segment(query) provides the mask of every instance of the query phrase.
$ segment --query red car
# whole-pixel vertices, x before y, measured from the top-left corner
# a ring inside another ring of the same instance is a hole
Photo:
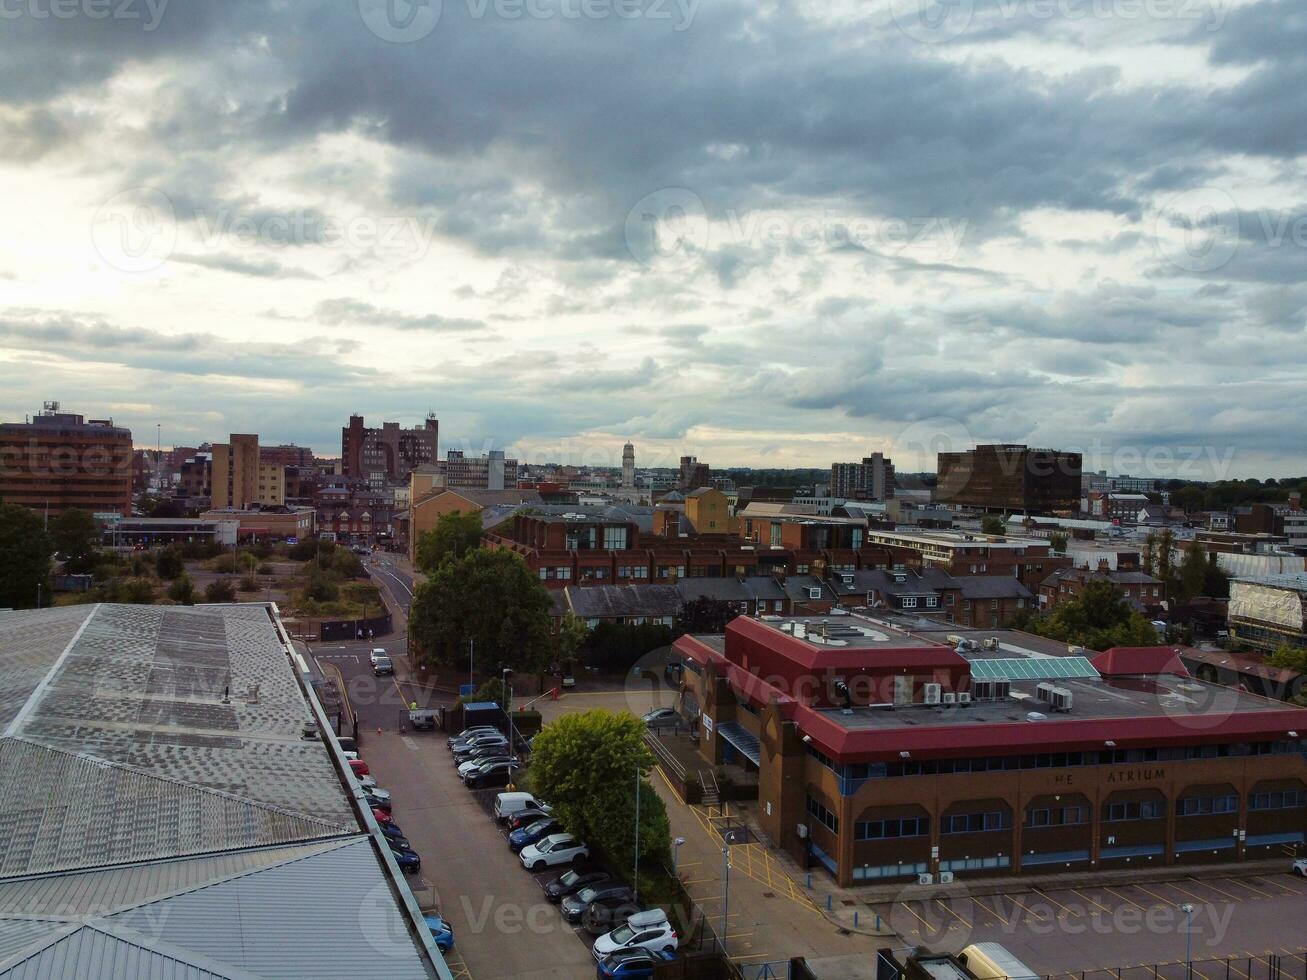
[[[370,770],[366,763],[360,759],[349,760],[349,765],[356,777],[366,776],[370,775]]]
[[[375,820],[380,824],[390,824],[392,821],[392,814],[388,811],[373,808],[372,813]]]

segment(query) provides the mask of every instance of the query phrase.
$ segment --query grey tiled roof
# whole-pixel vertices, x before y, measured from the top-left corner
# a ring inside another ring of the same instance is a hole
[[[786,595],[785,591],[775,579],[769,576],[749,576],[742,579],[734,577],[690,578],[681,580],[675,587],[683,602],[704,598],[735,602],[784,599]]]
[[[658,617],[675,616],[680,609],[680,600],[675,587],[669,585],[648,584],[642,585],[568,587],[566,600],[575,614],[582,618],[645,617]]]

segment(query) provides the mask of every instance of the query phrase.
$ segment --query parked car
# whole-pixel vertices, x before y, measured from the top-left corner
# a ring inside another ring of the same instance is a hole
[[[394,675],[394,668],[393,663],[389,657],[382,656],[374,659],[372,665],[373,672],[375,676],[390,675]]]
[[[497,821],[502,822],[509,819],[519,812],[530,808],[543,809],[545,805],[537,801],[530,793],[514,791],[497,794],[493,810],[494,817]]]
[[[543,885],[546,898],[553,903],[559,903],[563,899],[586,887],[596,887],[612,880],[611,875],[604,871],[573,868]]]
[[[400,868],[405,874],[415,874],[421,871],[421,861],[419,855],[410,849],[401,849],[392,845],[391,849],[393,857]]]
[[[452,748],[455,758],[469,755],[478,748],[494,746],[508,746],[508,740],[505,736],[497,732],[491,733],[480,733],[463,742],[456,742]]]
[[[591,951],[597,960],[601,960],[621,950],[637,948],[674,953],[678,947],[677,934],[668,920],[665,910],[653,909],[630,916],[625,923],[612,931],[596,939]]]
[[[496,741],[454,754],[455,763],[461,765],[460,758],[464,762],[493,757],[497,755],[511,755],[509,750],[506,741]]]
[[[507,762],[517,762],[514,756],[501,753],[478,757],[474,757],[459,764],[457,772],[461,777],[474,770],[483,768],[494,763]]]
[[[470,772],[463,777],[464,783],[470,788],[482,788],[508,785],[515,773],[520,773],[523,767],[519,763],[496,762]]]
[[[424,709],[415,709],[408,712],[409,725],[415,730],[427,731],[435,729],[439,715],[438,710]]]
[[[353,752],[357,754],[357,742],[353,737],[345,736],[338,736],[337,739],[338,744],[342,751],[349,752]]]
[[[383,804],[388,808],[392,800],[392,793],[375,785],[375,780],[372,786],[363,786],[364,795]]]
[[[476,726],[465,729],[459,733],[447,739],[447,744],[450,748],[454,747],[456,743],[463,742],[470,738],[474,735],[484,733],[498,733],[498,729],[493,726],[484,725],[486,726]]]
[[[508,844],[510,851],[517,853],[527,846],[535,844],[552,834],[562,832],[562,825],[551,817],[546,817],[526,826],[510,832],[508,836]]]
[[[1292,867],[1292,872],[1307,879],[1307,858],[1301,858],[1294,861]]]
[[[656,963],[675,960],[675,953],[660,951],[652,951],[641,948],[622,949],[598,961],[596,976],[602,980],[645,978],[653,977]]]
[[[540,871],[547,867],[568,864],[580,859],[589,857],[589,851],[587,846],[568,833],[555,833],[534,844],[524,847],[519,854],[523,866],[533,871]]]
[[[647,726],[656,728],[676,724],[679,720],[679,715],[674,708],[666,707],[653,709],[642,716],[642,720]]]
[[[589,908],[596,903],[605,903],[614,908],[624,904],[631,905],[634,901],[633,891],[628,886],[616,880],[610,879],[609,881],[581,888],[573,894],[562,899],[561,911],[566,921],[572,924],[577,924],[583,921]],[[631,910],[638,911],[638,907]]]
[[[402,829],[395,823],[391,820],[384,820],[378,819],[379,828],[382,834],[388,838],[398,838],[402,839],[404,836]]]
[[[388,820],[392,812],[390,803],[365,794],[364,801],[374,813],[381,812],[385,813]]]
[[[552,816],[552,808],[545,804],[537,804],[518,811],[508,818],[506,825],[507,830],[511,832],[543,818]]]
[[[379,658],[384,658],[388,659],[387,651],[383,648],[373,648],[370,652],[370,662],[374,669]]]
[[[371,811],[374,818],[379,824],[388,824],[393,825],[392,815],[390,811],[373,807]]]
[[[441,953],[447,953],[451,951],[454,945],[454,938],[452,928],[443,918],[435,914],[425,914],[424,920],[431,934],[433,941]],[[637,974],[620,974],[624,976],[634,976]]]
[[[370,775],[370,770],[366,763],[360,759],[349,760],[349,765],[355,776],[365,776]]]

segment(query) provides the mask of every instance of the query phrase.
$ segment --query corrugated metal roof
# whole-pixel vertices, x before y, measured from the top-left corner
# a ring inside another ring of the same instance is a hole
[[[56,609],[0,612],[0,675],[0,733],[12,722],[94,607],[88,605]]]
[[[331,841],[236,851],[180,860],[163,859],[137,865],[81,872],[65,872],[0,882],[0,915],[78,916],[108,914],[187,890],[341,846],[341,841]]]
[[[151,980],[259,980],[242,971],[223,968],[180,950],[169,949],[149,935],[138,935],[97,925],[85,925],[15,961],[0,964],[0,977],[4,980],[110,980],[147,977]]]
[[[426,980],[415,943],[407,931],[368,838],[330,850],[113,915],[110,921],[268,978],[350,978],[382,976],[396,980]],[[275,920],[278,929],[267,928]]]
[[[0,878],[336,836],[348,828],[259,805],[197,786],[109,764],[13,738],[0,739]]]
[[[28,918],[0,918],[0,964],[22,951],[55,936],[58,932],[65,932],[76,927],[67,922]]]

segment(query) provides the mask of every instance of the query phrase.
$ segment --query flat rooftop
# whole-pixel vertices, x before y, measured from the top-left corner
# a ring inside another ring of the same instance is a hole
[[[974,547],[983,546],[998,549],[1014,549],[1048,545],[1048,539],[1007,535],[988,535],[978,532],[952,531],[917,531],[883,530],[873,528],[868,531],[868,540],[875,539],[879,540],[894,539],[905,543],[949,547]]]
[[[1120,677],[1089,679],[1049,677],[1049,682],[1072,693],[1072,710],[1058,713],[1036,696],[1040,679],[1011,681],[1012,697],[1001,701],[974,701],[966,707],[915,705],[892,709],[857,707],[848,715],[837,708],[820,710],[832,721],[849,730],[900,730],[916,728],[964,727],[990,723],[1019,723],[1055,726],[1068,721],[1154,718],[1158,716],[1200,718],[1203,712],[1218,707],[1222,712],[1235,713],[1281,711],[1283,704],[1237,690],[1175,675],[1151,675],[1144,677]],[[1029,712],[1038,712],[1045,717],[1034,722],[1028,719]],[[1304,732],[1307,736],[1307,712],[1304,713]]]
[[[945,642],[942,636],[937,639],[919,637],[900,629],[859,616],[830,614],[807,616],[762,616],[761,622],[786,634],[802,640],[819,649],[853,648],[858,649],[921,647],[937,647]]]

